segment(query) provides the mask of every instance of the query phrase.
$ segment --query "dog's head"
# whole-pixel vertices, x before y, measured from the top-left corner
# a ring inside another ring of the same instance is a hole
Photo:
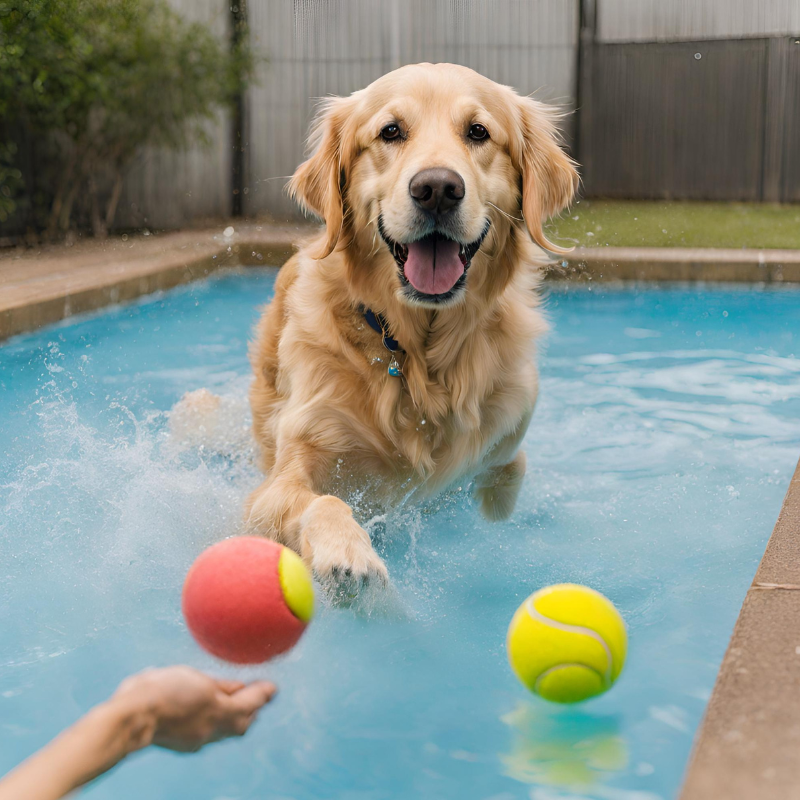
[[[555,251],[544,235],[541,223],[570,204],[578,181],[574,164],[558,145],[555,110],[497,84],[467,68],[448,64],[419,64],[397,69],[350,97],[327,99],[311,130],[311,157],[299,167],[289,184],[290,193],[305,208],[325,220],[326,234],[317,257],[327,257],[337,247],[360,247],[363,253],[377,243],[379,257],[370,259],[372,270],[385,270],[385,278],[406,302],[437,307],[460,300],[466,290],[467,275],[474,258],[483,270],[491,270],[491,259],[476,258],[489,236],[496,248],[513,228],[526,229],[536,245]]]

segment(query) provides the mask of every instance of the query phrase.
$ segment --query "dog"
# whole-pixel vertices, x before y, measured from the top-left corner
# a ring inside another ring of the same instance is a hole
[[[458,65],[417,64],[392,71],[351,96],[326,99],[309,133],[309,156],[291,178],[287,189],[303,210],[324,221],[324,228],[281,267],[273,297],[259,323],[249,352],[254,374],[250,397],[254,434],[266,478],[246,502],[245,519],[249,531],[275,539],[301,554],[328,592],[358,593],[366,584],[388,582],[387,570],[345,499],[358,490],[387,507],[409,497],[426,498],[461,480],[470,480],[480,509],[489,520],[502,520],[512,513],[525,472],[525,456],[520,450],[538,395],[533,343],[547,330],[536,293],[548,251],[564,252],[546,240],[542,223],[571,204],[578,183],[576,165],[561,148],[556,124],[560,112]]]

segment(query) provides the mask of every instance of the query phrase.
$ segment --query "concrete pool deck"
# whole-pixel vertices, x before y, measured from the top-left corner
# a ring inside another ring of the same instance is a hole
[[[800,463],[792,479],[779,519],[743,605],[695,743],[680,800],[740,799],[800,797],[800,515]],[[293,252],[294,243],[315,230],[305,224],[233,223],[234,233],[225,236],[224,226],[156,235],[142,235],[20,251],[0,251],[0,340],[79,314],[204,277],[223,267],[280,264]],[[584,281],[631,281],[726,282],[760,284],[800,283],[800,251],[712,250],[640,248],[583,248],[568,255],[548,269],[548,278]]]
[[[0,340],[53,323],[75,314],[90,311],[205,277],[220,268],[240,265],[281,264],[294,250],[293,242],[314,230],[306,225],[251,224],[240,226],[231,236],[224,236],[224,225],[213,229],[190,230],[164,234],[117,237],[104,241],[90,240],[71,246],[61,245],[21,250],[0,251]]]

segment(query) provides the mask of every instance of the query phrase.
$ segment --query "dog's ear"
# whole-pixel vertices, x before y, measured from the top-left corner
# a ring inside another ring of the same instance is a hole
[[[287,186],[290,196],[305,210],[324,220],[326,227],[326,240],[318,253],[314,254],[316,258],[324,258],[334,250],[341,234],[344,216],[344,201],[343,194],[352,157],[352,144],[348,144],[344,129],[350,113],[351,98],[334,97],[324,101],[312,125],[308,143],[309,158],[298,167]]]
[[[512,157],[522,176],[522,213],[528,230],[534,242],[541,247],[555,253],[563,253],[568,251],[548,241],[543,231],[543,223],[570,205],[577,189],[579,179],[575,163],[560,146],[560,137],[556,122],[561,115],[557,109],[528,98],[520,98],[520,135],[512,145]]]

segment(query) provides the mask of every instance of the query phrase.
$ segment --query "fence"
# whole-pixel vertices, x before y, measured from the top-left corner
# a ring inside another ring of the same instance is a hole
[[[580,153],[585,190],[591,196],[657,198],[800,201],[800,161],[796,145],[800,113],[800,37],[785,35],[800,28],[800,1],[774,0],[758,3],[747,0],[645,0],[634,7],[623,0],[601,0],[590,12],[581,38]],[[749,38],[710,38],[746,34]],[[689,37],[694,41],[664,41]],[[753,38],[754,33],[771,35]]]
[[[120,228],[143,227],[176,228],[205,217],[222,217],[230,215],[232,206],[232,127],[228,114],[220,110],[216,120],[205,125],[203,129],[209,142],[205,145],[198,143],[181,152],[147,149],[140,154],[127,173],[115,223]],[[170,0],[171,5],[187,19],[208,24],[219,37],[228,37],[229,13],[228,3],[217,0]]]
[[[580,154],[585,191],[591,196],[656,198],[793,201],[800,200],[800,163],[796,139],[800,123],[800,47],[792,37],[664,43],[589,44],[584,51],[582,106],[580,114]]]
[[[422,61],[448,61],[467,65],[495,80],[573,109],[579,101],[578,156],[583,165],[584,190],[589,196],[746,200],[800,201],[800,148],[795,147],[800,115],[800,0],[458,0],[249,0],[248,13],[252,46],[267,58],[245,100],[245,156],[242,209],[248,215],[267,213],[282,217],[295,212],[282,187],[303,156],[305,138],[316,98],[353,92],[400,65]],[[180,154],[147,151],[129,173],[118,219],[120,226],[176,227],[203,216],[226,216],[233,206],[231,122],[221,116],[208,130],[211,147],[196,147]],[[227,35],[229,8],[218,0],[170,0],[183,14],[212,24],[220,35]],[[583,35],[579,53],[579,17],[582,6],[591,26]]]
[[[344,0],[250,0],[248,12],[253,44],[269,57],[248,97],[248,173],[244,209],[247,214],[266,212],[282,215],[293,211],[282,187],[303,156],[305,138],[316,98],[332,95],[345,95],[362,88],[386,72],[407,63],[448,61],[469,66],[497,81],[513,86],[523,93],[538,92],[538,97],[562,102],[570,108],[574,101],[579,6],[568,0]]]
[[[226,217],[234,211],[234,189],[241,184],[240,210],[249,215],[268,213],[281,217],[296,212],[283,192],[284,184],[303,157],[304,142],[316,99],[333,94],[348,94],[400,65],[422,61],[448,61],[467,65],[497,81],[577,110],[577,127],[566,131],[583,165],[584,190],[590,196],[800,201],[800,149],[795,146],[800,125],[800,0],[404,0],[248,0],[247,9],[252,45],[265,59],[244,100],[244,166],[235,179],[233,123],[227,111],[206,127],[210,146],[196,145],[181,153],[147,150],[129,170],[116,218],[117,227],[178,227],[205,217]],[[219,36],[228,38],[232,0],[169,0],[186,17],[210,24]]]
[[[695,41],[707,39],[787,36],[800,33],[800,2],[796,0],[599,0],[597,40],[604,43],[670,41]]]

